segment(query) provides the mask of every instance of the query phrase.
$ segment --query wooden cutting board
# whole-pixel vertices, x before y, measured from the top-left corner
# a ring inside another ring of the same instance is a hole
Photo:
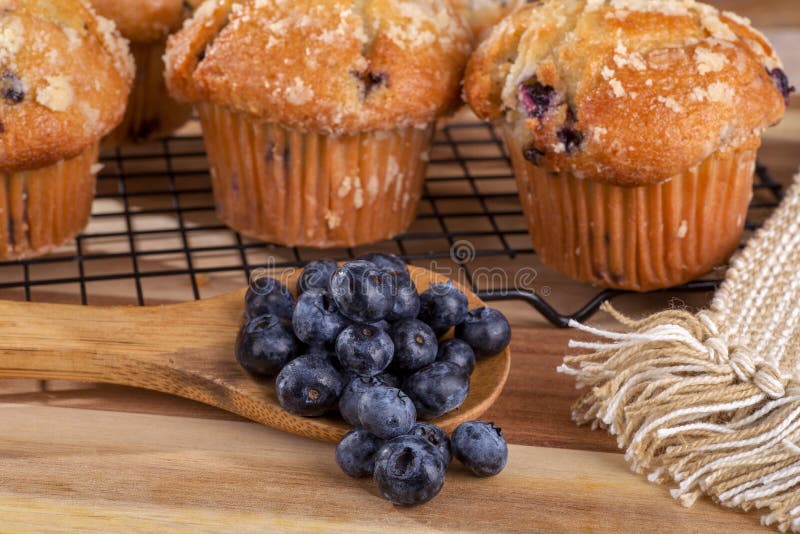
[[[29,381],[4,383],[0,406],[0,531],[175,531],[210,532],[228,530],[259,532],[292,528],[308,531],[446,531],[611,532],[761,532],[757,514],[744,514],[721,509],[705,499],[686,510],[669,496],[668,490],[630,472],[611,438],[602,432],[576,427],[569,419],[569,406],[577,395],[569,378],[554,372],[571,333],[563,331],[518,327],[514,334],[511,376],[505,391],[486,417],[503,427],[512,445],[507,469],[492,479],[476,479],[454,462],[442,493],[432,503],[414,508],[396,508],[378,496],[368,480],[352,480],[341,473],[333,460],[334,446],[282,433],[189,401],[122,387],[52,383],[48,391],[31,393]]]

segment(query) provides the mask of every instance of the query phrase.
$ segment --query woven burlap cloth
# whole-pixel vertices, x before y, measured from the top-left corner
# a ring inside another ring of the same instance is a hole
[[[642,320],[630,320],[608,306],[603,307],[625,325],[626,332],[609,332],[572,322],[572,326],[604,339],[596,342],[573,341],[569,345],[580,354],[567,356],[559,370],[575,376],[579,387],[589,388],[575,404],[573,418],[579,423],[589,423],[613,433],[633,469],[653,481],[672,485],[671,494],[688,507],[703,493],[724,506],[744,509],[763,508],[762,523],[784,530],[800,531],[800,290],[800,174],[777,210],[734,259],[708,310],[695,314],[682,310],[665,311]]]

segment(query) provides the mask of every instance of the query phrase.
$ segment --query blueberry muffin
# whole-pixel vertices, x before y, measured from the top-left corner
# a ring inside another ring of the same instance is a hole
[[[0,259],[7,260],[40,255],[75,237],[88,221],[94,192],[99,140],[118,124],[124,112],[133,74],[133,66],[126,42],[116,31],[112,22],[97,16],[82,0],[43,0],[37,1],[9,0],[4,2],[0,20]]]
[[[130,49],[136,63],[136,74],[126,113],[121,124],[104,140],[106,144],[115,145],[152,140],[166,136],[187,122],[192,113],[191,105],[178,103],[168,97],[163,77],[164,65],[163,59],[167,36],[181,27],[182,22],[190,15],[194,5],[200,4],[202,0],[90,0],[98,14],[114,21],[122,35],[130,41]]]
[[[354,246],[384,240],[404,231],[413,220],[422,189],[425,168],[437,118],[455,108],[459,104],[460,83],[470,47],[470,34],[447,0],[315,0],[295,2],[272,0],[217,1],[205,2],[183,29],[169,38],[166,56],[168,86],[174,98],[195,104],[200,116],[210,164],[218,214],[228,225],[249,237],[280,244],[321,247]]]
[[[522,6],[497,26],[469,61],[465,84],[466,96],[475,113],[504,131],[534,245],[543,262],[571,277],[609,287],[648,291],[686,282],[724,263],[738,245],[749,204],[755,159],[763,130],[779,121],[787,105],[790,86],[772,47],[744,18],[689,0],[547,0]]]

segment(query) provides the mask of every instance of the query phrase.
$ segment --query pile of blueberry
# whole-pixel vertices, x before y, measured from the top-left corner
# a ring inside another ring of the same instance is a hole
[[[472,421],[460,424],[449,438],[441,428],[429,422],[415,422],[408,432],[384,440],[364,428],[356,428],[349,431],[338,444],[336,451],[336,462],[345,473],[353,477],[372,477],[380,494],[395,504],[404,505],[420,504],[428,501],[438,494],[444,484],[446,471],[453,455],[476,476],[485,477],[496,475],[505,467],[508,454],[507,445],[501,429],[497,428],[490,422]]]
[[[276,376],[276,393],[281,406],[290,413],[312,417],[338,410],[344,420],[356,428],[346,435],[337,448],[337,462],[351,476],[372,476],[382,494],[396,504],[415,504],[427,501],[440,491],[451,454],[451,440],[434,424],[416,421],[434,419],[460,407],[467,397],[476,359],[501,353],[509,343],[511,334],[509,323],[499,311],[484,307],[469,311],[467,296],[450,282],[433,284],[420,295],[404,262],[391,254],[369,254],[341,266],[330,260],[318,260],[307,265],[297,282],[296,302],[287,286],[268,276],[254,281],[246,294],[245,322],[236,340],[236,359],[247,371],[262,377]],[[496,474],[504,467],[508,451],[501,431],[490,424],[475,421],[461,425],[452,435],[452,453],[481,477]],[[455,338],[439,340],[455,326]]]

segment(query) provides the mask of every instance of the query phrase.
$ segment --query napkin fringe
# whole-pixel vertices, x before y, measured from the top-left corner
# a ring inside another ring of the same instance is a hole
[[[578,387],[590,388],[574,405],[573,418],[577,423],[605,429],[614,436],[633,470],[646,475],[651,482],[674,484],[671,495],[685,506],[690,506],[704,493],[722,505],[746,510],[767,508],[769,512],[761,522],[783,530],[800,530],[800,387],[781,373],[777,365],[756,357],[745,347],[732,346],[721,337],[712,312],[694,314],[680,310],[670,310],[636,321],[624,316],[607,304],[603,308],[630,330],[624,333],[601,330],[574,322],[570,326],[607,340],[594,342],[572,341],[569,346],[586,352],[566,357],[559,371],[576,377]]]

